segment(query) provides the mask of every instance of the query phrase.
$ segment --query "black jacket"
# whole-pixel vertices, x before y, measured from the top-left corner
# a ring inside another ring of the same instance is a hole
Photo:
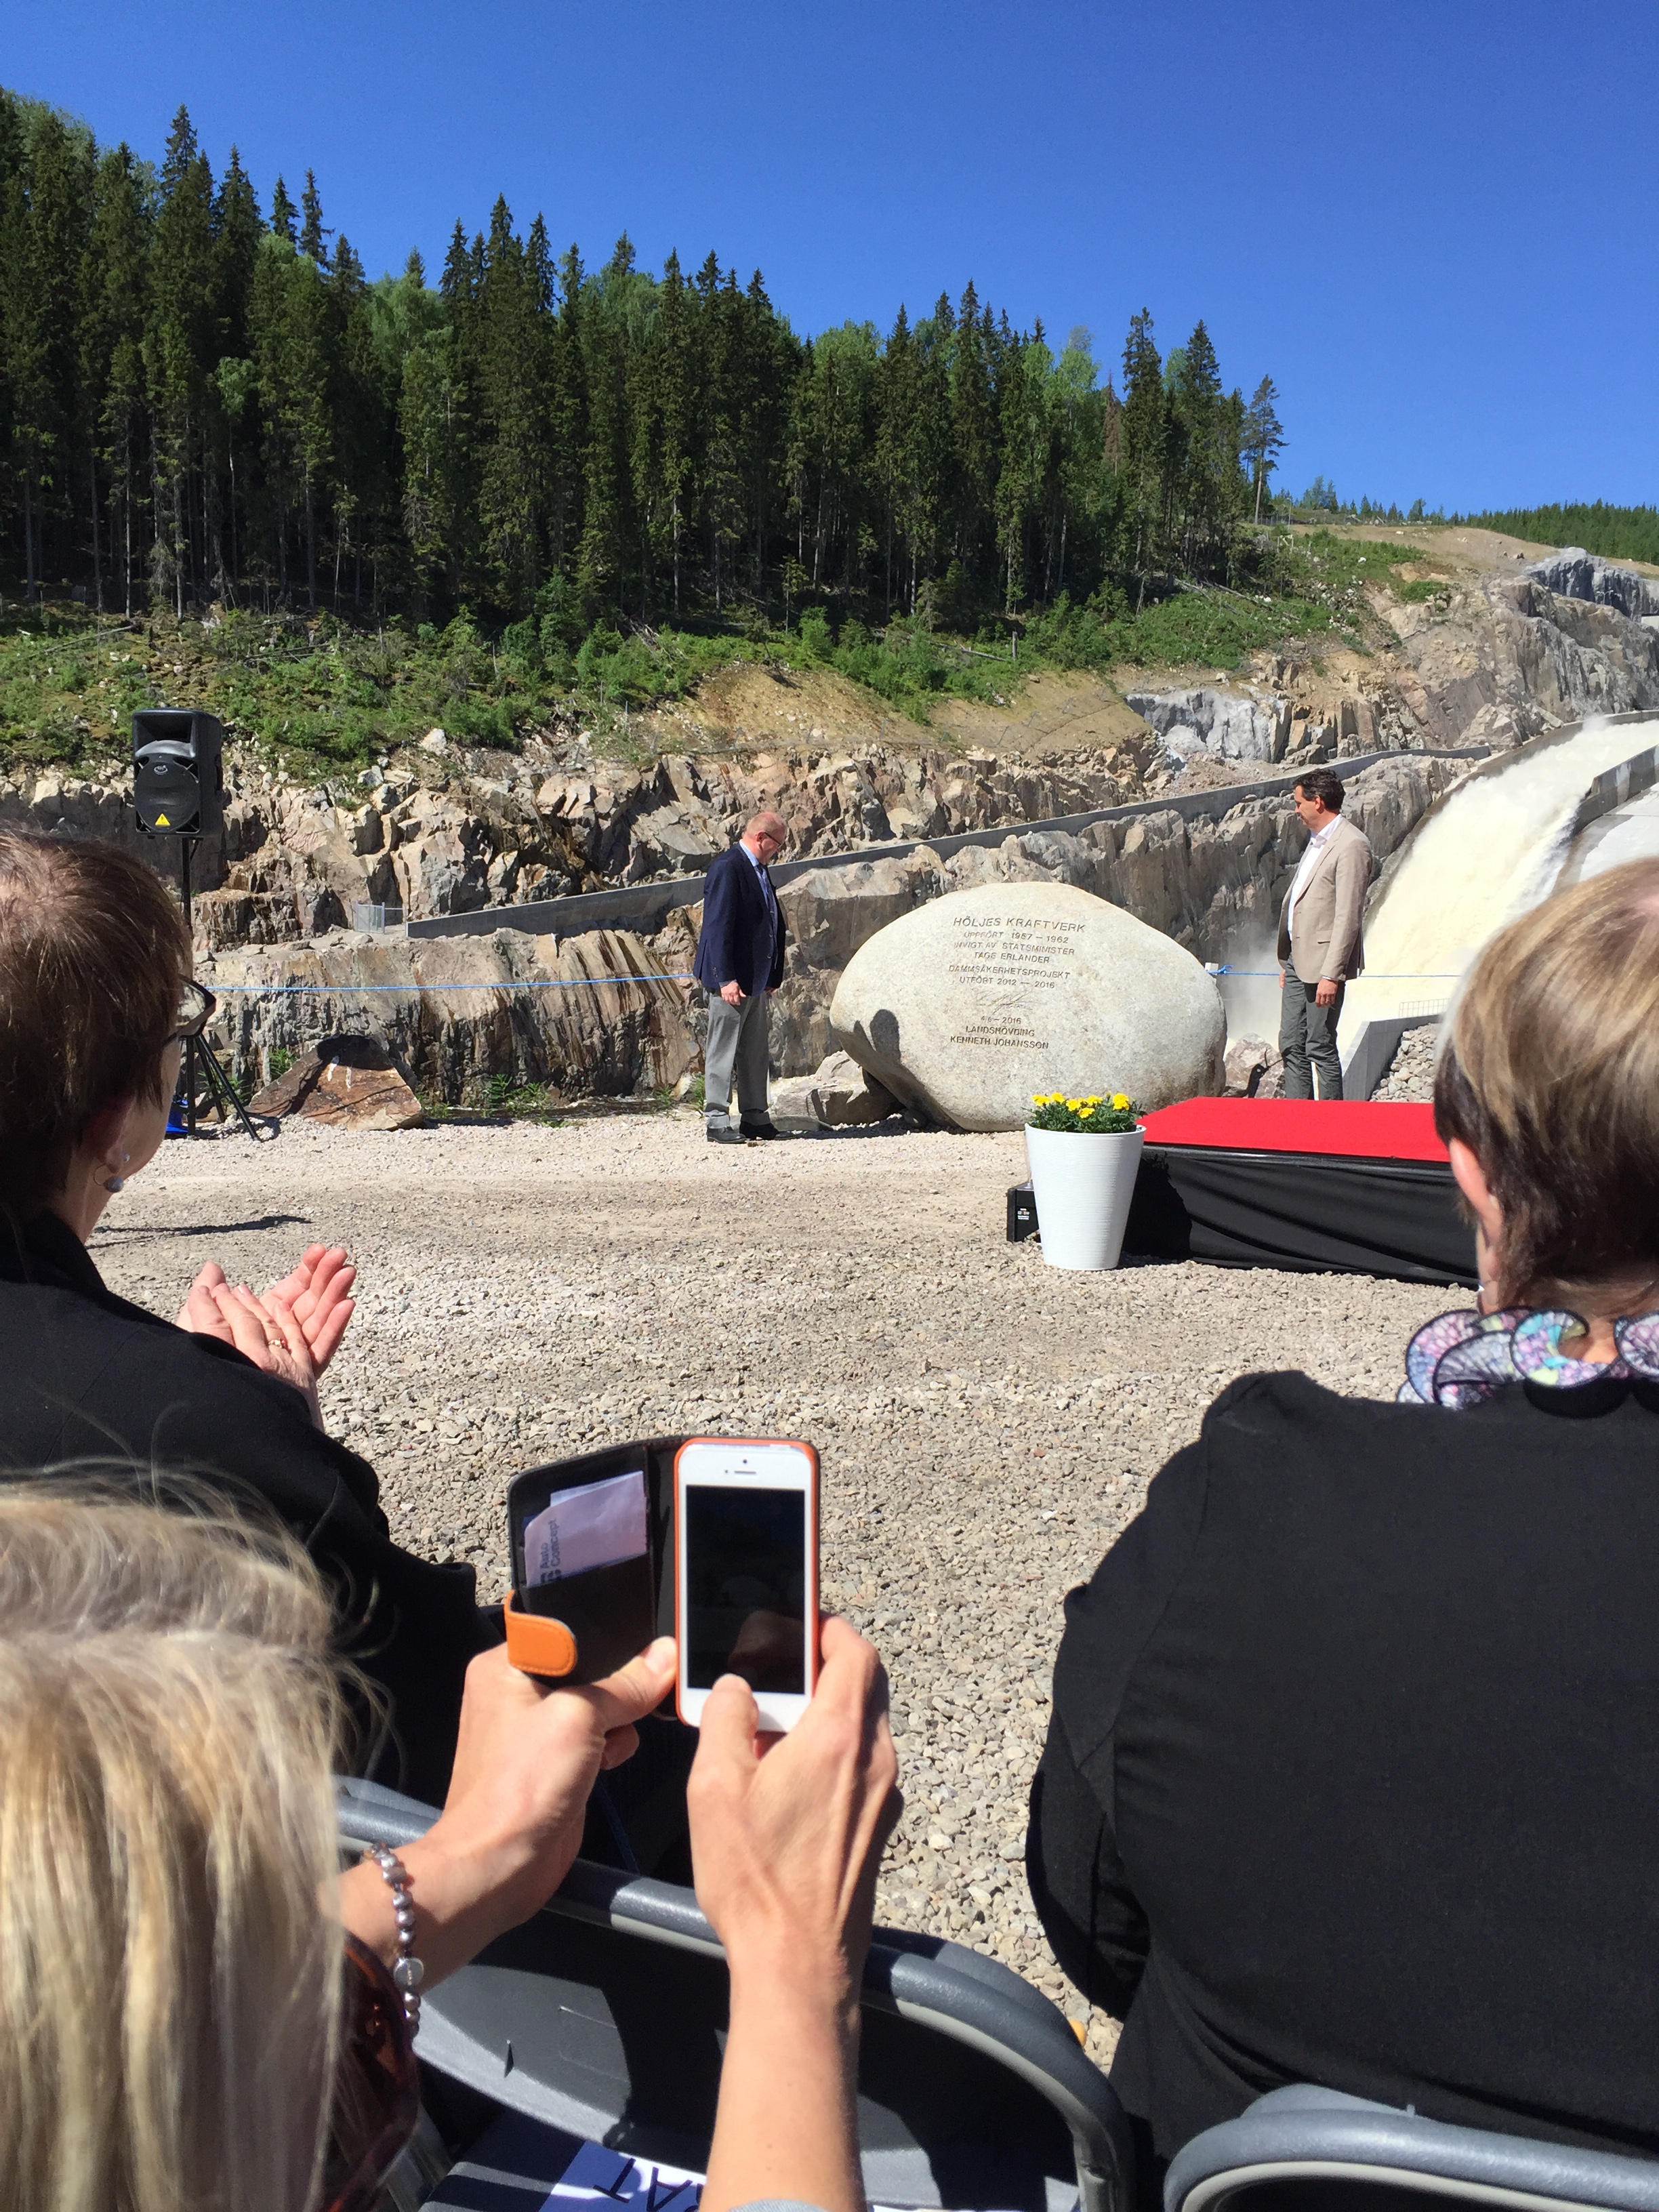
[[[1343,1400],[1296,1374],[1245,1378],[1223,1393],[1088,1585],[1068,1597],[1048,1747],[1033,1788],[1027,1867],[1038,1911],[1065,1971],[1125,2026],[1111,2076],[1142,2130],[1147,2202],[1175,2149],[1275,2086],[1310,2081],[1454,2122],[1655,2155],[1659,2141],[1659,1389],[1615,1382],[1547,1393],[1516,1384],[1466,1412]]]
[[[471,1565],[428,1564],[399,1549],[390,1539],[374,1471],[363,1459],[315,1429],[301,1395],[217,1340],[185,1332],[109,1292],[78,1238],[50,1213],[30,1224],[22,1249],[0,1229],[0,1468],[14,1475],[94,1459],[223,1479],[260,1494],[303,1544],[333,1589],[343,1654],[386,1693],[392,1733],[380,1741],[360,1714],[358,1771],[441,1804],[453,1753],[465,1667],[484,1641]]]
[[[718,856],[708,872],[702,927],[692,972],[711,994],[734,979],[746,997],[776,988],[782,977],[787,932],[775,896],[771,912],[754,862],[738,844]]]

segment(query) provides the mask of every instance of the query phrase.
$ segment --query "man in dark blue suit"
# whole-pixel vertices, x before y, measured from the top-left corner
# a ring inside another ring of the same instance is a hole
[[[778,814],[763,811],[748,822],[739,842],[718,857],[708,872],[701,934],[692,971],[708,994],[708,1022],[705,1060],[705,1115],[708,1140],[732,1144],[779,1136],[769,1116],[766,998],[782,980],[787,931],[766,866],[787,843],[787,828]],[[738,1101],[739,1127],[732,1124],[730,1107],[734,1073]]]

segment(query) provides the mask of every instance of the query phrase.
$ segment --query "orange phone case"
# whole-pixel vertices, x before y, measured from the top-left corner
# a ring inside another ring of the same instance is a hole
[[[818,1615],[818,1534],[820,1469],[816,1448],[800,1439],[706,1437],[686,1438],[675,1453],[673,1489],[672,1571],[675,1613],[675,1636],[680,1658],[676,1667],[675,1700],[676,1714],[684,1723],[687,1718],[680,1705],[679,1678],[684,1648],[681,1609],[679,1461],[683,1453],[693,1444],[740,1445],[776,1444],[805,1453],[811,1469],[807,1556],[810,1571],[811,1608],[815,1622]],[[808,1641],[807,1697],[815,1690],[820,1666],[819,1638],[816,1631]]]
[[[503,1604],[507,1647],[510,1662],[518,1670],[548,1680],[560,1680],[574,1671],[578,1655],[576,1640],[568,1626],[553,1616],[528,1614],[518,1607],[516,1593],[510,1593]]]

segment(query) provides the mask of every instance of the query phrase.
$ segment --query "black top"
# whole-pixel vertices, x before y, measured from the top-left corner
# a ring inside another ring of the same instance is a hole
[[[713,994],[733,980],[747,997],[776,988],[782,978],[787,931],[769,879],[739,842],[718,856],[708,872],[701,933],[693,966],[694,975]]]
[[[343,1654],[386,1693],[390,1729],[360,1728],[357,1771],[441,1804],[453,1758],[465,1663],[484,1643],[470,1565],[425,1563],[392,1542],[370,1465],[314,1427],[301,1395],[218,1340],[182,1330],[107,1291],[83,1245],[53,1214],[31,1223],[21,1249],[9,1231],[0,1233],[0,1465],[15,1474],[95,1459],[225,1480],[258,1492],[303,1543],[334,1590]]]
[[[1277,2086],[1309,2081],[1452,2122],[1654,2155],[1659,2142],[1659,1386],[1603,1381],[1571,1391],[1512,1385],[1468,1411],[1344,1400],[1291,1373],[1240,1380],[1152,1485],[1146,1508],[1067,1605],[1048,1743],[1033,1788],[1027,1867],[1038,1911],[1065,1971],[1125,2027],[1111,2076],[1142,2132],[1146,2201],[1182,2143]]]

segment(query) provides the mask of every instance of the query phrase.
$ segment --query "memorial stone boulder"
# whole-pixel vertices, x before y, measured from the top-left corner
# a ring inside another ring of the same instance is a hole
[[[1197,960],[1174,942],[1119,908],[1073,886],[1021,883],[982,887],[936,899],[883,928],[858,951],[843,972],[830,1011],[830,1038],[900,1101],[937,1121],[967,1130],[1011,1130],[1024,1125],[1033,1093],[1122,1089],[1146,1109],[1222,1089],[1225,1023],[1218,988]]]

